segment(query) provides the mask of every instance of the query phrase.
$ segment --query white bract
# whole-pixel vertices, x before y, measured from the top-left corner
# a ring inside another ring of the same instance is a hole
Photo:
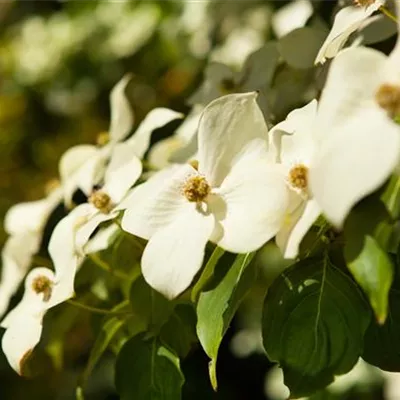
[[[285,258],[296,258],[301,240],[318,217],[320,213],[320,208],[310,193],[308,183],[308,176],[318,144],[315,139],[314,131],[317,112],[317,101],[314,100],[303,108],[292,111],[285,120],[274,127],[270,132],[271,152],[284,167],[286,179],[291,195],[286,217],[282,226],[276,237],[276,241]]]
[[[44,228],[49,217],[56,207],[62,201],[62,193],[60,189],[55,189],[45,198],[40,200],[18,204],[10,208],[5,217],[4,226],[5,230],[10,236],[7,240],[2,250],[2,263],[0,289],[0,317],[6,311],[11,297],[15,292],[26,274],[32,262],[32,258],[39,250],[43,235]]]
[[[353,48],[345,50],[334,59],[319,104],[315,131],[319,145],[309,176],[311,192],[326,216],[334,225],[341,227],[350,209],[360,200],[381,186],[398,165],[400,154],[400,126],[392,120],[400,114],[400,42],[398,42],[392,54],[387,57],[378,51],[366,48]]]
[[[316,57],[315,64],[324,63],[326,59],[335,57],[342,48],[350,35],[358,30],[368,21],[372,14],[380,8],[385,2],[385,0],[359,0],[359,5],[346,7],[339,11],[336,16],[331,30]]]
[[[173,166],[156,174],[145,183],[136,187],[124,202],[126,209],[122,222],[123,229],[138,236],[149,240],[142,258],[142,272],[148,283],[169,298],[174,298],[187,288],[202,265],[206,243],[210,240],[229,251],[240,253],[255,251],[276,234],[280,227],[287,207],[288,193],[280,166],[274,164],[269,161],[267,149],[267,128],[262,114],[256,102],[257,94],[253,93],[227,95],[214,101],[205,109],[200,121],[198,133],[198,165]]]
[[[136,131],[129,139],[124,141],[129,134],[134,122],[134,116],[129,102],[125,94],[126,87],[131,79],[129,74],[119,81],[110,94],[111,121],[109,132],[99,136],[99,141],[104,141],[101,146],[87,145],[81,145],[75,146],[65,152],[60,161],[59,170],[64,193],[65,202],[67,206],[72,207],[72,197],[76,189],[81,189],[86,195],[90,195],[94,186],[104,178],[105,165],[114,152],[128,152],[122,147],[127,147],[141,160],[149,147],[152,132],[174,120],[183,117],[180,113],[164,108],[155,108],[148,114],[138,127]]]

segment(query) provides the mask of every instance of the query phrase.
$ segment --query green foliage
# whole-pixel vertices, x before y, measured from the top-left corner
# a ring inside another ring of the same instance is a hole
[[[215,273],[213,278],[200,294],[197,306],[197,334],[203,348],[211,360],[209,367],[210,380],[214,389],[217,389],[216,365],[218,352],[220,344],[239,305],[245,295],[256,279],[256,270],[254,266],[251,262],[256,253],[239,254],[235,259],[231,266],[232,255],[227,253],[215,267]]]
[[[279,363],[284,372],[285,383],[289,388],[293,398],[309,395],[331,383],[335,376],[350,371],[361,354],[363,346],[363,335],[369,324],[370,316],[368,307],[356,286],[348,276],[324,257],[319,259],[306,259],[292,266],[279,277],[270,288],[265,299],[262,325],[264,346],[270,359]]]
[[[140,399],[141,400],[177,400],[181,399],[181,390],[184,380],[180,367],[179,358],[170,350],[162,345],[158,338],[153,338],[145,341],[144,336],[136,336],[125,343],[118,356],[116,364],[115,379],[116,388],[122,400]]]

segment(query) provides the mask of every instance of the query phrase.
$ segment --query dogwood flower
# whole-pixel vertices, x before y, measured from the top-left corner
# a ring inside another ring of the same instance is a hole
[[[76,223],[80,227],[76,230],[75,241],[76,249],[81,252],[92,234],[101,223],[115,218],[118,214],[120,210],[119,204],[140,176],[142,171],[142,165],[138,157],[131,151],[131,147],[125,146],[121,146],[114,149],[110,162],[105,172],[104,183],[102,187],[93,191],[88,198],[88,202],[77,206],[74,210],[76,217]]]
[[[50,215],[62,199],[62,191],[58,188],[49,193],[49,195],[43,199],[36,201],[21,203],[10,208],[5,217],[4,226],[5,230],[10,236],[7,240],[2,250],[2,265],[0,287],[0,316],[2,316],[7,308],[11,297],[15,293],[27,272],[32,262],[32,258],[39,250],[41,243],[45,226]]]
[[[174,120],[183,117],[180,113],[164,108],[156,108],[149,112],[136,131],[129,139],[124,141],[129,134],[133,124],[134,118],[132,110],[125,93],[126,88],[130,80],[130,74],[119,81],[110,94],[111,121],[109,132],[101,134],[98,139],[100,147],[92,145],[77,145],[66,151],[60,160],[59,170],[64,192],[66,206],[71,207],[73,193],[80,188],[86,195],[90,195],[95,184],[101,181],[104,175],[106,163],[112,155],[114,151],[121,152],[121,147],[128,147],[141,159],[149,147],[152,132]]]
[[[376,11],[384,4],[386,0],[357,0],[355,6],[351,6],[345,7],[337,13],[331,30],[316,57],[315,64],[324,63],[326,59],[335,57],[344,45],[350,35],[362,27],[370,18],[372,14]]]
[[[276,237],[276,241],[285,258],[295,258],[298,253],[300,243],[304,236],[318,217],[320,213],[320,208],[310,192],[308,182],[308,173],[313,161],[318,146],[314,130],[317,112],[317,101],[313,100],[303,108],[292,111],[284,121],[276,125],[270,132],[270,146],[271,152],[284,167],[287,182],[291,195],[286,217],[282,226]]]
[[[381,186],[398,165],[400,156],[400,126],[394,122],[394,118],[400,114],[400,76],[398,67],[400,63],[400,40],[394,50],[388,57],[376,50],[365,48],[354,48],[348,49],[339,54],[332,63],[324,90],[320,99],[315,131],[320,142],[309,176],[310,190],[327,218],[338,227],[342,225],[347,214],[355,203]]]
[[[134,189],[124,202],[126,210],[122,220],[122,227],[125,231],[149,240],[142,258],[142,271],[147,283],[169,298],[174,298],[187,288],[202,265],[206,243],[210,240],[229,251],[243,253],[254,251],[274,236],[281,226],[288,200],[288,193],[280,166],[269,162],[267,150],[267,128],[262,114],[256,102],[257,94],[253,93],[227,95],[214,101],[207,106],[201,118],[198,131],[198,163],[173,166],[156,174],[147,181]]]

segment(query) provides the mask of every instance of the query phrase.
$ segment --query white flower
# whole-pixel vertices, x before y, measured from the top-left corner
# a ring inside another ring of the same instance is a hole
[[[105,144],[100,147],[92,145],[76,145],[64,153],[60,160],[59,170],[63,188],[66,206],[72,207],[72,197],[76,189],[81,189],[87,196],[91,193],[94,185],[98,183],[104,177],[105,165],[114,152],[129,151],[120,149],[127,146],[138,158],[142,159],[149,146],[151,135],[154,130],[163,126],[175,119],[183,117],[180,113],[164,108],[156,108],[148,113],[135,132],[128,140],[123,141],[129,134],[133,124],[134,117],[128,100],[125,94],[125,90],[131,75],[126,75],[114,87],[110,95],[111,121],[109,133],[104,135]]]
[[[56,207],[62,201],[62,193],[60,189],[54,189],[46,198],[36,201],[21,203],[10,208],[5,217],[4,226],[6,231],[10,236],[7,240],[2,250],[2,264],[0,288],[0,317],[5,312],[8,306],[10,299],[17,289],[27,272],[32,262],[32,258],[39,250],[43,235],[44,228],[49,217]]]
[[[91,235],[101,223],[115,218],[121,209],[119,204],[140,176],[142,171],[142,164],[133,151],[131,146],[119,146],[114,149],[110,162],[105,172],[104,183],[101,188],[93,191],[89,197],[88,202],[78,206],[73,210],[76,216],[75,220],[78,226],[75,237],[75,247],[78,251],[82,252]]]
[[[381,186],[398,165],[400,154],[400,126],[393,121],[394,116],[400,115],[400,43],[399,42],[389,58],[376,50],[365,48],[356,48],[348,49],[339,54],[332,63],[328,78],[320,100],[316,124],[314,131],[320,143],[309,176],[311,192],[326,216],[334,225],[340,227],[351,208],[360,200]]]
[[[275,235],[281,225],[287,205],[288,192],[279,166],[269,162],[266,142],[267,129],[263,116],[256,102],[256,92],[225,96],[212,102],[205,110],[200,121],[198,135],[198,167],[190,165],[173,166],[156,174],[145,183],[136,187],[124,202],[126,209],[122,222],[123,229],[131,233],[149,240],[142,258],[142,272],[148,283],[169,298],[174,298],[187,288],[202,265],[206,243],[209,239],[228,251],[244,253],[256,250]]]
[[[336,56],[351,34],[359,29],[368,21],[372,14],[380,8],[385,2],[385,0],[359,0],[359,6],[349,6],[344,8],[337,13],[332,28],[330,32],[318,53],[315,62],[316,64],[325,62],[327,58],[332,58]]]
[[[352,207],[360,200],[381,186],[398,165],[400,154],[400,127],[393,121],[393,117],[400,114],[400,75],[398,70],[400,44],[396,49],[388,58],[376,50],[361,48],[347,49],[337,56],[333,62],[317,110],[315,102],[290,114],[287,120],[276,126],[270,135],[273,142],[272,148],[284,164],[293,163],[287,177],[292,186],[303,186],[302,179],[293,185],[297,178],[304,178],[304,190],[308,195],[302,198],[292,193],[287,222],[277,236],[278,245],[283,248],[286,257],[293,257],[297,255],[299,243],[317,217],[320,209],[328,220],[340,228]]]
[[[276,237],[276,241],[285,258],[295,258],[298,253],[300,243],[304,236],[318,217],[320,213],[320,208],[310,193],[308,185],[308,176],[317,147],[314,131],[317,111],[317,101],[315,99],[303,108],[292,111],[285,120],[274,127],[270,132],[271,152],[284,167],[287,183],[291,193],[287,214],[281,228]]]

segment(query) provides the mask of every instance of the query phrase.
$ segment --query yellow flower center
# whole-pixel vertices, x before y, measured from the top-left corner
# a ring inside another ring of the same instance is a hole
[[[43,276],[38,276],[32,283],[32,288],[34,292],[38,294],[43,293],[43,300],[46,302],[50,300],[52,292],[53,284],[53,283],[48,277],[41,275]]]
[[[400,115],[400,86],[386,83],[380,86],[376,93],[375,97],[377,102],[379,106],[385,110],[392,119]]]
[[[354,0],[355,5],[362,7],[367,7],[373,4],[377,0]]]
[[[44,187],[44,191],[46,195],[50,195],[53,191],[59,187],[60,187],[60,182],[58,179],[54,178],[46,182]]]
[[[107,144],[110,140],[110,137],[108,132],[104,131],[105,132],[101,132],[97,135],[96,142],[98,146],[103,146]]]
[[[303,164],[299,164],[295,166],[289,171],[289,182],[293,188],[304,190],[307,189],[308,185],[308,168]]]
[[[205,200],[209,194],[211,190],[211,188],[204,176],[196,175],[188,178],[184,185],[182,190],[183,194],[187,199],[188,201],[193,202],[201,202]]]
[[[106,193],[100,190],[94,192],[89,196],[88,201],[90,203],[96,208],[103,213],[106,214],[110,212],[113,206],[112,203],[110,196]]]

